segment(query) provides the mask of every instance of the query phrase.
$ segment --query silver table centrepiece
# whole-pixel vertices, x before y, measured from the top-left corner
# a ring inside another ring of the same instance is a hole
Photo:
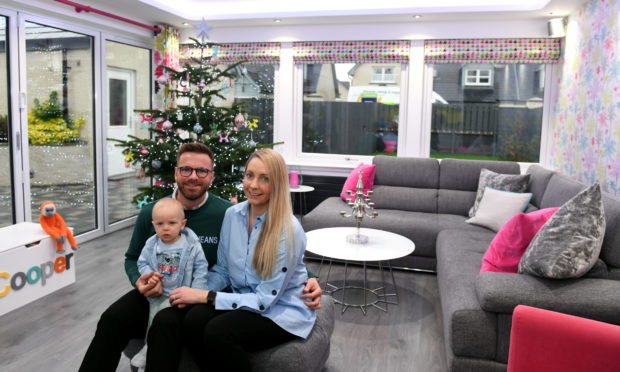
[[[347,195],[351,196],[355,196],[354,200],[347,203],[353,210],[350,214],[345,211],[340,211],[340,213],[344,218],[353,217],[356,222],[356,233],[346,236],[346,242],[354,244],[366,244],[368,241],[368,236],[360,233],[361,223],[364,217],[375,218],[379,215],[374,209],[374,203],[370,201],[370,195],[372,195],[373,191],[369,189],[368,193],[364,193],[364,187],[362,177],[362,171],[359,171],[358,178],[356,186],[356,190],[354,194],[349,190],[346,191]]]

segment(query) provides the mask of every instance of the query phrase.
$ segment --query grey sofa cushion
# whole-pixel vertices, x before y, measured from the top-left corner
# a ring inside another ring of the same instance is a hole
[[[373,160],[373,164],[377,165],[375,176],[373,194],[370,200],[375,203],[375,207],[381,209],[394,209],[406,211],[437,213],[437,190],[439,179],[439,163],[437,159],[423,158],[400,158],[385,156],[376,156]]]
[[[523,273],[556,279],[577,278],[583,276],[595,265],[600,253],[605,229],[605,222],[600,185],[595,184],[573,197],[559,209],[542,227],[533,239],[528,247],[519,264],[519,273]]]
[[[551,177],[546,188],[539,205],[540,208],[560,207],[570,199],[581,191],[587,187],[583,184],[571,179],[564,175],[555,172]]]
[[[475,281],[479,273],[482,257],[494,234],[490,232],[478,232],[458,230],[445,230],[439,233],[437,240],[437,274],[447,349],[452,351],[455,357],[481,358],[495,360],[497,343],[497,313],[482,311],[475,292]]]
[[[530,175],[517,175],[496,173],[485,168],[480,171],[480,175],[476,197],[474,204],[469,211],[469,217],[474,217],[477,212],[484,195],[486,188],[489,187],[497,190],[518,193],[524,193],[527,189],[529,182]]]
[[[530,174],[530,180],[528,189],[533,195],[531,203],[536,207],[540,208],[541,202],[543,196],[548,183],[554,172],[550,170],[534,164],[529,166],[525,174]]]
[[[586,278],[559,280],[548,279],[527,275],[509,273],[483,272],[477,276],[475,283],[477,299],[483,309],[490,312],[505,313],[511,313],[517,305],[521,304],[579,316],[614,324],[620,324],[620,313],[617,306],[620,302],[620,281],[614,280]]]
[[[620,200],[619,198],[608,193],[603,192],[603,202],[605,214],[606,224],[605,236],[601,250],[600,257],[610,268],[610,272],[615,268],[620,268],[620,234]],[[539,208],[559,207],[579,192],[587,187],[583,184],[576,181],[564,175],[555,172],[550,179],[542,198]]]
[[[500,230],[510,219],[519,213],[523,212],[527,207],[532,195],[531,193],[520,193],[501,191],[486,186],[484,192],[474,216],[465,221],[468,223],[486,227],[496,232]]]
[[[374,185],[373,193],[370,197],[371,201],[375,203],[375,208],[380,209],[390,209],[406,211],[411,211],[431,213],[437,213],[437,189],[428,189],[407,187],[380,185]]]
[[[508,174],[520,174],[520,168],[518,164],[514,162],[492,161],[484,161],[453,159],[442,159],[440,164],[439,183],[439,188],[443,189],[473,191],[477,191],[480,175],[480,171],[484,168],[497,173]]]
[[[451,190],[441,189],[438,192],[438,199],[437,204],[439,213],[460,215],[464,216],[468,216],[468,212],[474,202],[476,195],[476,191]]]
[[[377,165],[375,176],[375,185],[383,185],[409,187],[417,188],[436,189],[439,187],[439,160],[430,158],[402,158],[381,155],[373,157],[373,164]]]
[[[616,268],[620,268],[620,198],[607,193],[603,192],[603,203],[607,227],[606,228],[603,243],[601,250],[600,257],[607,265]]]
[[[510,174],[520,174],[520,168],[518,164],[513,162],[487,161],[480,161],[456,159],[443,159],[440,164],[439,177],[438,213],[445,213],[456,214],[466,216],[473,204],[478,187],[481,169],[485,168],[497,173]]]

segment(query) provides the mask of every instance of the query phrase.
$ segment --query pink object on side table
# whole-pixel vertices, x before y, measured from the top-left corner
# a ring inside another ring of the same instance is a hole
[[[289,176],[289,183],[291,188],[297,188],[299,185],[299,175],[297,171],[290,171]]]

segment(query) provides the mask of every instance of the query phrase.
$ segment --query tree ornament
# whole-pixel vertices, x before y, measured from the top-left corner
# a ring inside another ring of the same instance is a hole
[[[163,85],[167,84],[169,80],[169,76],[168,72],[164,71],[157,79],[158,83],[162,84]]]
[[[169,120],[165,120],[162,124],[162,128],[167,131],[171,129],[173,125]]]
[[[146,176],[145,172],[143,168],[140,167],[136,169],[136,178],[143,180]]]
[[[225,142],[229,142],[229,133],[226,134],[226,136],[222,136],[224,135],[220,132],[217,132],[217,134],[219,137],[219,141],[220,143]]]
[[[198,123],[196,123],[193,127],[193,131],[197,134],[198,134],[202,133],[203,129],[203,127]]]
[[[196,37],[203,40],[209,39],[209,32],[214,28],[211,26],[209,26],[204,18],[202,18],[201,22],[198,24],[193,25],[197,32]]]
[[[137,201],[137,207],[140,209],[147,205],[149,201],[149,198],[146,194],[143,198]]]
[[[160,160],[159,160],[156,159],[151,162],[151,166],[156,169],[159,169],[160,168],[162,164]]]
[[[177,135],[180,139],[185,140],[189,139],[190,137],[190,135],[188,131],[180,129],[177,130]]]
[[[238,113],[235,117],[234,120],[235,128],[240,128],[244,124],[246,120],[243,114],[242,113]]]
[[[131,151],[125,150],[127,151],[123,151],[124,159],[125,162],[127,163],[131,163],[134,159],[132,154]]]
[[[146,122],[150,123],[152,121],[153,117],[153,115],[148,113],[139,113],[139,115],[141,118],[141,122]]]

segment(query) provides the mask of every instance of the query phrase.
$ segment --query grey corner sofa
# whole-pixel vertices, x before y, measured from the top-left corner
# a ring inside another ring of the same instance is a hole
[[[406,236],[415,242],[416,248],[412,255],[393,262],[393,266],[436,271],[438,282],[448,363],[451,371],[505,371],[508,355],[512,312],[518,303],[566,313],[620,325],[620,199],[604,192],[603,198],[606,220],[606,232],[599,261],[589,274],[579,279],[563,280],[550,280],[527,275],[490,272],[480,273],[481,260],[495,234],[492,230],[465,223],[469,209],[473,205],[477,189],[480,170],[484,168],[500,173],[517,174],[521,171],[518,163],[448,159],[440,160],[424,158],[397,158],[378,156],[373,159],[376,169],[373,200],[380,217],[363,221],[363,226],[390,231]],[[533,164],[526,172],[530,177],[528,192],[533,192],[531,203],[536,209],[560,206],[587,186],[558,173]],[[340,216],[338,212],[349,208],[340,198],[334,197],[325,200],[303,218],[302,224],[306,231],[332,226],[353,226],[353,222]]]

